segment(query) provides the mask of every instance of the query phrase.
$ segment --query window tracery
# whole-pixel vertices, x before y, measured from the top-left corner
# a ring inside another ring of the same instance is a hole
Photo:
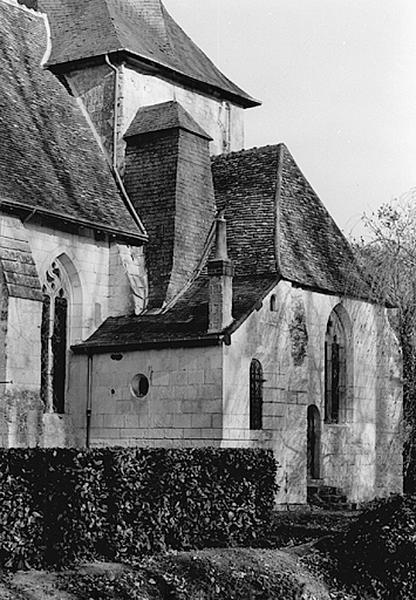
[[[45,282],[42,288],[43,294],[43,302],[41,332],[41,397],[48,412],[64,413],[65,404],[65,393],[68,323],[68,284],[62,268],[55,260],[45,274]]]

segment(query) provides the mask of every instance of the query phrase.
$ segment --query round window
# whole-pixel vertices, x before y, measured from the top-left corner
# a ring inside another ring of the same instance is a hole
[[[139,373],[134,376],[131,381],[130,387],[132,394],[138,398],[142,398],[148,394],[149,388],[149,381],[147,377],[143,374]]]

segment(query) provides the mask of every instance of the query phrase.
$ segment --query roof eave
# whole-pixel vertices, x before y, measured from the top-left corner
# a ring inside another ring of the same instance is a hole
[[[54,62],[48,61],[44,66],[56,74],[61,74],[76,68],[79,68],[80,64],[97,63],[103,63],[107,54],[113,61],[126,62],[134,66],[150,69],[153,74],[160,73],[164,74],[171,80],[190,85],[193,88],[215,97],[222,97],[243,108],[249,108],[260,106],[262,102],[244,93],[240,94],[232,92],[223,88],[198,79],[194,78],[179,70],[175,69],[164,63],[127,49],[119,48],[121,49],[114,49],[105,54],[94,56],[82,57],[75,59],[59,62]]]
[[[71,350],[76,354],[86,354],[90,355],[97,354],[102,354],[117,353],[167,348],[190,347],[203,347],[220,345],[228,342],[228,338],[226,334],[220,333],[215,333],[202,336],[177,338],[155,339],[139,342],[116,342],[109,344],[90,343],[86,342],[71,346]]]
[[[50,221],[56,223],[69,224],[109,234],[111,236],[120,239],[138,242],[148,242],[148,234],[128,232],[118,228],[68,215],[43,208],[30,205],[19,202],[13,200],[0,198],[0,208],[19,213],[27,220],[34,218],[37,215]]]
[[[293,287],[301,288],[306,290],[324,295],[331,296],[369,303],[367,304],[382,306],[386,308],[393,309],[397,307],[388,299],[380,300],[375,298],[371,298],[370,295],[359,294],[355,295],[351,293],[331,290],[321,287],[303,283],[288,277],[283,276],[282,279],[293,285]]]

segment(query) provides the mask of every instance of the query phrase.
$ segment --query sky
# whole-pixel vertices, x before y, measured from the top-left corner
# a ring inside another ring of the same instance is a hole
[[[166,8],[182,27],[228,77],[253,96],[263,102],[262,106],[245,111],[247,147],[285,142],[305,175],[341,228],[349,235],[360,235],[360,218],[363,213],[369,214],[382,204],[405,193],[416,185],[416,0],[163,0]]]

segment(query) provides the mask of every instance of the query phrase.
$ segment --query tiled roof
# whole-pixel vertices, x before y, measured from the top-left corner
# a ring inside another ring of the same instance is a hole
[[[189,84],[222,91],[227,97],[246,107],[260,104],[223,75],[212,62],[183,31],[168,13],[160,0],[68,0],[39,0],[39,7],[50,15],[52,37],[52,53],[47,64],[54,66],[77,60],[100,56],[119,51],[125,51],[139,58],[157,65],[168,75],[187,79]]]
[[[0,198],[3,204],[37,210],[41,214],[49,214],[60,220],[68,220],[132,237],[144,236],[125,206],[106,162],[76,102],[50,72],[44,70],[40,64],[46,48],[47,38],[44,18],[0,1]]]
[[[177,101],[169,101],[163,103],[142,107],[138,110],[134,119],[124,137],[126,138],[149,133],[175,128],[179,128],[188,131],[208,140],[213,140],[199,125],[185,109]]]
[[[214,158],[212,164],[217,206],[225,209],[230,258],[234,261],[236,273],[274,273],[291,282],[323,292],[371,300],[372,294],[360,271],[351,247],[295,162],[285,145],[281,144],[223,155]]]
[[[15,297],[33,300],[42,300],[42,295],[39,277],[28,240],[25,234],[24,226],[18,218],[2,215],[1,219],[0,236],[0,264],[5,286],[9,297]]]
[[[215,342],[220,336],[220,332],[208,335],[208,279],[206,275],[200,275],[177,301],[172,308],[163,314],[156,315],[146,314],[135,316],[127,316],[108,318],[86,342],[73,349],[80,351],[91,349],[110,350],[116,347],[126,347],[167,346],[184,343],[194,343]],[[265,276],[233,277],[233,310],[234,322],[229,331],[253,309],[277,282],[276,276]]]
[[[227,331],[232,332],[280,280],[284,279],[303,287],[325,293],[374,301],[370,288],[361,273],[349,244],[303,175],[286,147],[282,144],[232,153],[213,158],[212,165],[217,208],[224,211],[227,224],[228,253],[235,266],[235,276],[233,280],[233,323]],[[129,345],[139,347],[149,344],[169,345],[173,343],[211,341],[216,336],[208,335],[208,292],[207,277],[204,271],[165,314],[121,317],[107,320],[80,349]]]

